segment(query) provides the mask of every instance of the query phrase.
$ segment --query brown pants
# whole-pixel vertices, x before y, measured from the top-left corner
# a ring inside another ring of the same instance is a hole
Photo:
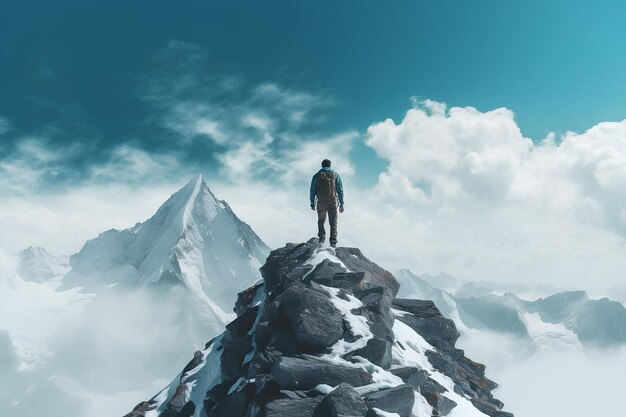
[[[337,243],[337,215],[338,211],[337,207],[336,202],[324,203],[320,203],[319,200],[317,204],[318,224],[318,236],[320,240],[324,239],[326,234],[324,226],[327,214],[328,212],[328,216],[330,225],[330,237],[329,241],[332,245]]]

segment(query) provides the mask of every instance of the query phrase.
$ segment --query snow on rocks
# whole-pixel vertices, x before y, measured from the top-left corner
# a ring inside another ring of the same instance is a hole
[[[432,302],[394,299],[399,285],[393,276],[364,257],[357,248],[325,248],[312,240],[302,244],[289,244],[271,253],[261,270],[264,280],[241,292],[235,305],[236,319],[227,326],[226,331],[197,355],[171,385],[151,400],[139,405],[127,417],[371,417],[424,417],[437,416],[470,417],[503,417],[512,415],[501,411],[502,404],[491,396],[491,391],[496,385],[484,377],[484,366],[473,362],[454,346],[458,333],[452,322],[442,317]]]

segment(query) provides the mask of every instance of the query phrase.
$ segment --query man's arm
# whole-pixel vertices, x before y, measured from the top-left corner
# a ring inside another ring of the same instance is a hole
[[[341,178],[339,174],[337,174],[336,177],[336,190],[339,200],[340,206],[342,206],[343,208],[344,202],[344,192]]]
[[[312,178],[310,189],[310,207],[313,209],[315,206],[315,201],[317,193],[317,174],[315,174]]]

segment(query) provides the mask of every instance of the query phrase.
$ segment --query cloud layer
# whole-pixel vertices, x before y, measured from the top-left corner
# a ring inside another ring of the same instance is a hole
[[[445,104],[426,100],[409,109],[400,124],[389,119],[369,126],[367,142],[389,164],[374,187],[374,194],[418,221],[435,226],[430,237],[433,247],[445,242],[451,250],[449,261],[464,256],[466,265],[474,273],[489,274],[488,270],[472,267],[472,263],[489,265],[492,273],[520,280],[557,280],[560,284],[575,283],[583,286],[583,279],[614,280],[625,260],[622,254],[626,203],[618,197],[626,191],[624,163],[626,156],[626,121],[601,123],[580,134],[569,132],[559,137],[552,133],[538,143],[525,138],[515,120],[513,112],[504,108],[483,112],[470,107],[447,108]]]
[[[344,179],[347,212],[340,219],[341,244],[361,247],[369,256],[390,269],[405,267],[422,272],[448,272],[464,278],[514,282],[550,283],[567,287],[604,288],[618,282],[626,262],[623,247],[626,230],[626,205],[621,197],[626,190],[626,122],[603,122],[582,133],[550,134],[540,142],[524,136],[510,108],[481,111],[471,107],[453,107],[431,100],[415,101],[401,121],[386,120],[372,124],[363,131],[327,129],[327,120],[338,101],[327,93],[306,91],[287,82],[269,81],[251,83],[239,76],[205,70],[214,64],[207,49],[192,43],[171,41],[156,54],[154,71],[139,77],[135,96],[151,114],[124,140],[115,142],[97,158],[80,159],[95,152],[90,141],[82,137],[60,147],[54,140],[54,128],[41,128],[36,135],[12,130],[11,120],[2,119],[0,137],[12,137],[5,156],[0,162],[0,251],[13,252],[31,244],[43,245],[56,254],[76,252],[85,240],[110,227],[125,228],[150,216],[165,198],[198,172],[273,247],[315,235],[315,215],[308,210],[308,182],[323,158],[329,157]],[[372,185],[358,180],[373,169],[358,156],[368,146],[386,166]]]

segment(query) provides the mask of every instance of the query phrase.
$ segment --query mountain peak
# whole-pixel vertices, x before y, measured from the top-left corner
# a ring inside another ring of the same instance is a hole
[[[36,255],[34,254],[45,255],[50,255],[48,251],[44,248],[39,246],[32,246],[32,245],[18,252],[18,256],[25,256],[29,254]]]
[[[357,416],[390,415],[405,417],[416,415],[447,415],[453,410],[465,417],[513,417],[502,410],[502,403],[494,399],[491,392],[497,385],[484,376],[484,366],[467,359],[462,351],[454,347],[458,334],[453,322],[443,317],[432,301],[397,299],[398,282],[390,273],[369,260],[356,248],[326,248],[314,241],[288,245],[272,252],[261,270],[264,280],[240,293],[235,306],[238,317],[226,326],[226,331],[208,343],[203,351],[196,352],[193,359],[170,385],[150,400],[139,404],[127,417],[208,415],[214,417],[253,416],[269,417],[351,415]]]
[[[72,271],[64,280],[65,287],[78,286],[91,288],[117,284],[139,287],[169,287],[182,285],[218,316],[226,321],[227,315],[221,309],[230,307],[230,297],[259,278],[258,269],[269,252],[269,248],[247,224],[239,219],[226,203],[216,198],[207,185],[203,177],[198,175],[169,197],[151,218],[126,230],[112,230],[103,233],[95,239],[88,241],[80,252],[71,258]]]
[[[42,282],[61,278],[70,270],[67,256],[52,256],[45,248],[36,246],[30,246],[17,253],[19,261],[19,266],[17,270],[19,276],[26,281]]]
[[[218,200],[209,188],[201,174],[193,178],[161,205],[153,217],[136,227],[136,231],[148,224],[158,224],[161,231],[165,231],[171,227],[176,233],[183,233],[190,225],[198,222],[203,223],[211,220],[217,215],[219,211],[226,209],[226,205],[222,201]]]

